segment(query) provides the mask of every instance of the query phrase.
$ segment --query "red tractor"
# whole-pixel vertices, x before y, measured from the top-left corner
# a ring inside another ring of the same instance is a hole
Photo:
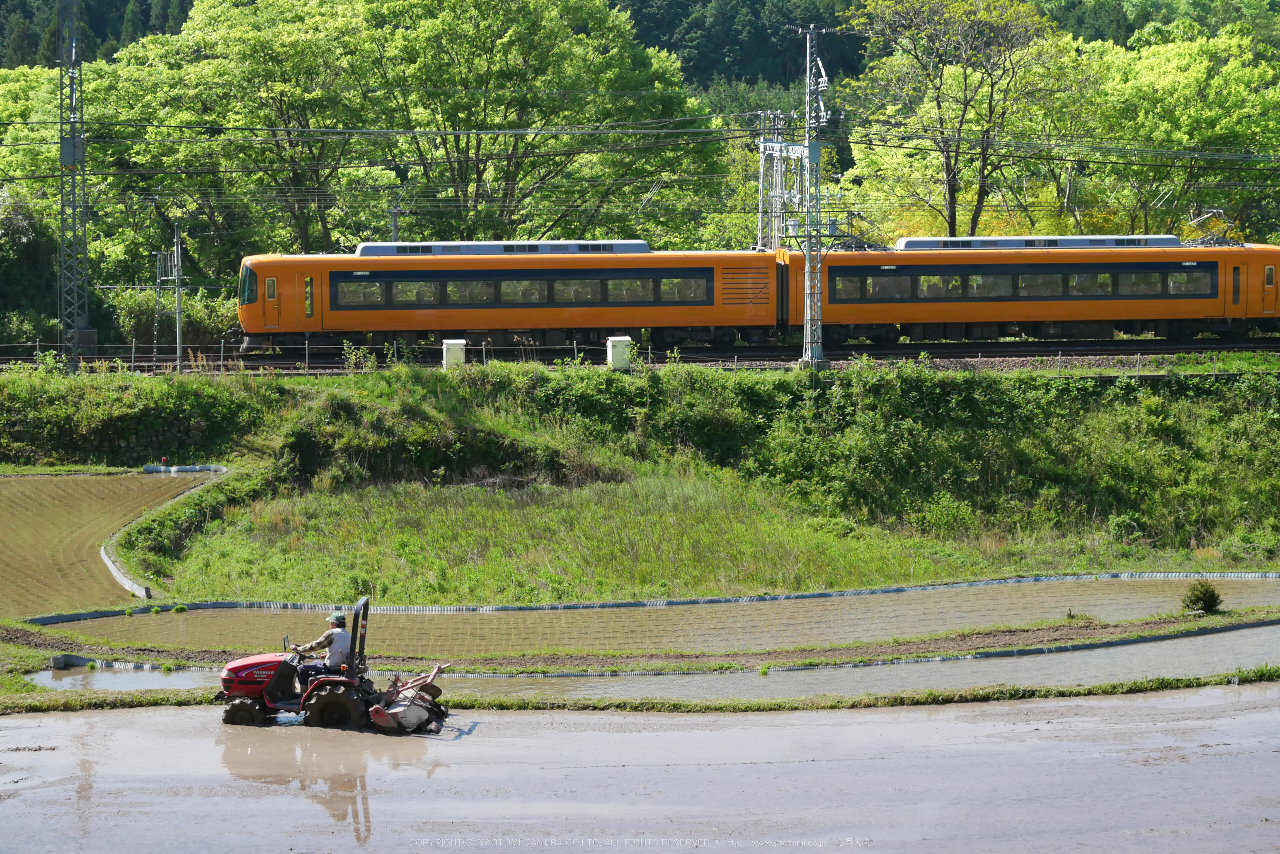
[[[370,709],[379,703],[383,696],[368,677],[365,647],[370,598],[363,596],[356,605],[352,616],[355,630],[340,674],[322,674],[311,680],[305,692],[300,693],[295,679],[299,663],[306,657],[296,651],[248,656],[228,663],[221,675],[223,689],[215,698],[227,702],[223,717],[224,723],[238,725],[257,725],[267,722],[274,723],[278,712],[302,713],[304,725],[332,728],[362,727],[370,723]]]

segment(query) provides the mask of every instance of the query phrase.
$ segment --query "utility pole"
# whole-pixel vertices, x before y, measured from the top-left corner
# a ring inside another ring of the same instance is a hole
[[[821,310],[822,304],[821,273],[822,243],[820,145],[820,128],[829,118],[821,97],[828,86],[826,74],[814,50],[814,40],[817,35],[833,31],[810,25],[806,28],[791,26],[786,28],[806,37],[806,93],[803,144],[784,142],[783,114],[762,114],[762,138],[760,144],[760,199],[758,207],[757,250],[778,251],[786,238],[796,238],[804,254],[805,271],[802,367],[821,371],[830,367],[823,355]],[[786,218],[789,212],[795,214],[795,218]]]
[[[182,353],[183,349],[182,334],[182,268],[181,263],[182,241],[179,225],[174,225],[174,247],[168,251],[154,253],[156,257],[156,287],[157,301],[160,290],[172,287],[175,292],[175,319],[176,335],[175,358],[176,372],[180,374],[182,370]],[[154,321],[153,360],[158,339],[158,310]]]
[[[392,243],[399,242],[399,229],[398,224],[399,216],[406,211],[397,205],[393,205],[389,211],[391,221],[392,233]]]
[[[176,318],[176,373],[182,374],[182,351],[183,347],[182,334],[182,277],[181,252],[182,246],[181,233],[177,224],[174,225],[173,272],[176,300],[175,304]]]
[[[818,370],[828,369],[831,364],[823,358],[821,308],[821,166],[820,127],[826,122],[827,114],[821,96],[828,86],[828,81],[820,60],[815,54],[813,42],[817,33],[828,32],[811,24],[804,32],[806,39],[806,95],[804,180],[803,185],[804,194],[805,316],[803,350],[800,366]]]
[[[88,263],[86,215],[88,207],[85,150],[82,61],[78,0],[58,0],[60,88],[60,153],[59,312],[63,350],[72,369],[78,368],[81,357],[96,352],[96,330],[89,329],[87,285]]]

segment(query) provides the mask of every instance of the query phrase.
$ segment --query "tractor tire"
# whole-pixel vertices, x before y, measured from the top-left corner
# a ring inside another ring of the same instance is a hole
[[[343,685],[325,685],[308,697],[303,707],[303,723],[307,726],[329,728],[343,728],[363,726],[368,714],[364,705],[355,695],[354,688]]]
[[[258,701],[249,698],[241,697],[232,700],[224,710],[223,719],[224,724],[254,726],[263,724],[264,718],[264,708]]]

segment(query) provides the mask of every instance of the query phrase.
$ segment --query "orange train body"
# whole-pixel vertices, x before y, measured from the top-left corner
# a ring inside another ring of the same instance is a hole
[[[372,339],[465,337],[472,343],[558,345],[650,329],[655,347],[691,340],[730,345],[739,338],[759,344],[799,327],[803,317],[804,259],[799,252],[649,252],[643,244],[618,244],[619,252],[610,244],[568,244],[578,251],[567,253],[563,244],[370,244],[378,254],[246,257],[241,270],[239,317],[248,349],[262,345]],[[1280,248],[1264,245],[1190,246],[1174,245],[1073,248],[905,249],[828,253],[822,258],[822,317],[828,345],[863,336],[875,341],[986,339],[1023,333],[1043,338],[1110,338],[1115,330],[1185,337],[1204,331],[1236,337],[1253,328],[1278,331],[1275,268],[1280,265]]]

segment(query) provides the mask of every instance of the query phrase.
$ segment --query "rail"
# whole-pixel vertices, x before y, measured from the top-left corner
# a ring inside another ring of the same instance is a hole
[[[899,343],[891,345],[849,345],[825,349],[837,370],[864,356],[885,367],[927,358],[934,369],[967,371],[1054,370],[1081,377],[1081,368],[1097,368],[1093,375],[1167,376],[1170,372],[1201,373],[1233,373],[1218,366],[1218,358],[1247,353],[1274,358],[1280,371],[1280,334],[1233,341],[1205,338],[1181,343],[1151,338],[1088,341],[1028,340]],[[237,341],[187,347],[180,372],[202,374],[264,373],[292,376],[319,376],[370,372],[401,364],[430,368],[443,367],[440,345],[279,345],[261,353],[239,355]],[[696,346],[663,351],[641,344],[634,351],[633,362],[646,367],[685,364],[729,371],[779,370],[794,367],[801,354],[800,346],[738,346],[727,348]],[[572,344],[561,346],[494,346],[487,344],[466,348],[467,363],[486,364],[491,361],[540,363],[551,368],[604,364],[607,350],[603,345]],[[143,348],[130,344],[99,344],[94,355],[83,358],[82,369],[92,372],[169,375],[179,370],[174,354],[159,356],[140,352]],[[0,366],[56,364],[64,349],[58,345],[33,342],[0,345]],[[1189,355],[1202,357],[1200,363],[1179,365],[1170,360]]]

